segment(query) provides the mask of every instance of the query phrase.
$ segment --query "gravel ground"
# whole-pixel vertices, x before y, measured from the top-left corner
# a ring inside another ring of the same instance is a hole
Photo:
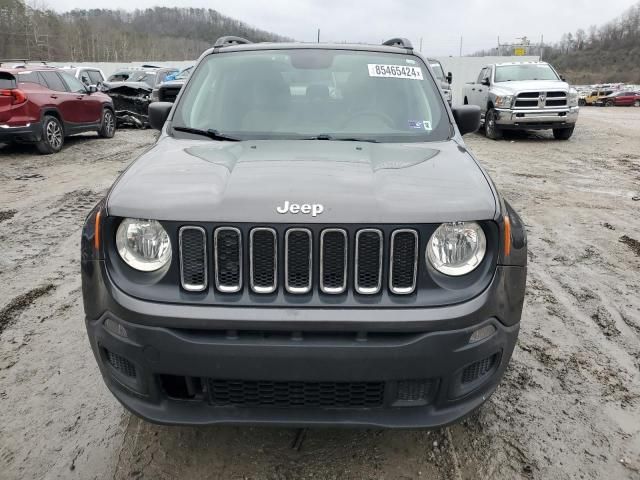
[[[79,233],[84,216],[124,167],[154,140],[152,131],[122,130],[110,141],[89,135],[69,140],[62,154],[40,157],[30,147],[0,147],[0,478],[127,479],[211,478],[232,479],[475,479],[560,478],[591,479],[640,479],[640,124],[640,108],[584,109],[574,136],[569,142],[554,141],[548,133],[512,136],[497,143],[475,134],[466,139],[504,194],[524,218],[529,233],[530,261],[528,288],[519,342],[503,383],[484,407],[461,424],[435,431],[400,431],[321,429],[310,430],[226,427],[194,428],[161,427],[145,423],[125,412],[103,385],[84,332],[79,273]]]

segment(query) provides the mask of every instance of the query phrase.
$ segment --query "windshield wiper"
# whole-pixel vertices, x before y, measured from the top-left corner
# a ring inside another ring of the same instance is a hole
[[[313,137],[306,138],[303,140],[316,140],[339,141],[347,141],[362,142],[375,143],[379,143],[379,141],[374,139],[367,138],[351,137],[336,137],[329,134],[320,134]]]
[[[213,140],[222,141],[240,141],[240,139],[230,136],[224,134],[214,129],[205,130],[187,127],[174,126],[173,129],[177,131],[198,135],[205,136]]]

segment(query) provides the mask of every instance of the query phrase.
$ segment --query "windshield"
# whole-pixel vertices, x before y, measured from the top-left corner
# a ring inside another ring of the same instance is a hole
[[[494,82],[522,81],[533,80],[559,80],[559,78],[553,69],[548,64],[530,64],[528,65],[514,65],[496,66]]]
[[[450,135],[450,125],[442,101],[424,63],[416,56],[362,51],[299,49],[286,50],[269,50],[213,54],[203,59],[189,81],[173,118],[173,128],[211,130],[240,139],[295,139],[320,137],[327,140],[352,139],[386,142],[414,142],[444,140]]]

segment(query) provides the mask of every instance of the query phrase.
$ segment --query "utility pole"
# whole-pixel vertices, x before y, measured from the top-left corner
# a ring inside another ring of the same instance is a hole
[[[420,41],[420,46],[419,51],[422,52],[423,44],[423,39],[421,36]]]
[[[539,51],[540,61],[544,60],[543,59],[544,40],[544,36],[542,35],[541,34],[541,38]]]
[[[463,40],[463,39],[462,35],[460,39],[460,44],[459,55],[461,58],[462,54]]]
[[[320,30],[318,27],[317,34],[317,43],[320,43]]]

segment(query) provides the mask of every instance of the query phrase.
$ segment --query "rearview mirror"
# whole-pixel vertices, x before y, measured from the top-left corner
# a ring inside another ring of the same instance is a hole
[[[452,73],[450,72],[449,71],[446,77],[447,82],[450,84],[452,83]]]
[[[88,94],[92,94],[97,92],[98,90],[96,86],[94,85],[90,85],[86,87]]]
[[[462,106],[454,107],[452,110],[454,118],[461,135],[465,135],[467,133],[472,133],[478,130],[480,126],[481,112],[480,107],[473,105],[464,105]]]
[[[149,105],[148,110],[148,115],[149,123],[151,127],[157,130],[162,130],[163,126],[166,121],[173,106],[173,103],[169,102],[154,102]]]

